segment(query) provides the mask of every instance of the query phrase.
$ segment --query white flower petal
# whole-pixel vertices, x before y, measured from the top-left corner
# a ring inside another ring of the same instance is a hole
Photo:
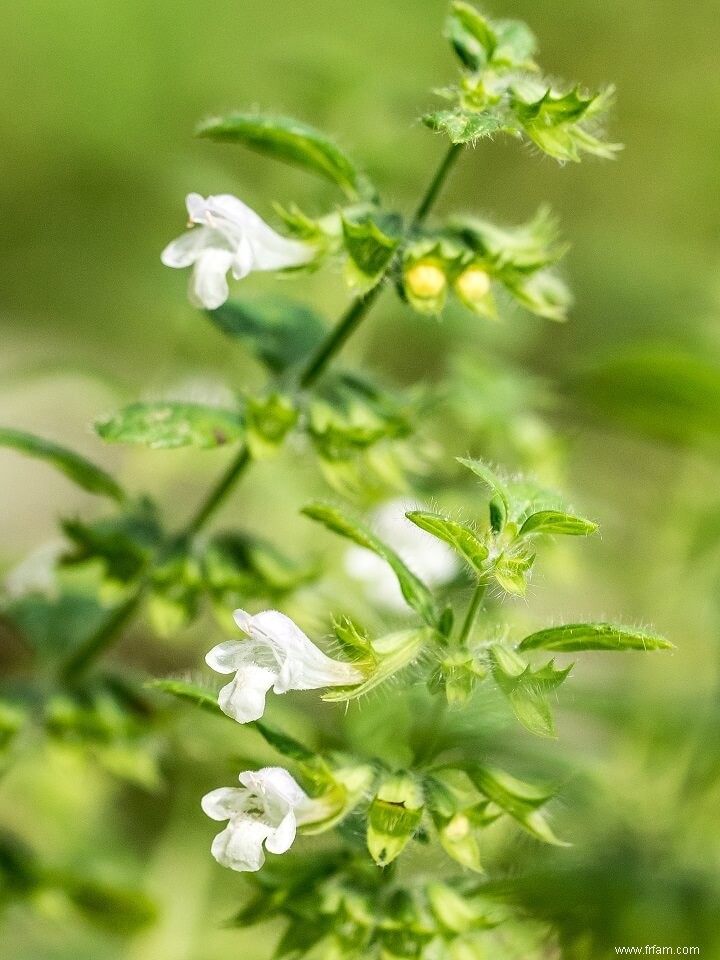
[[[205,657],[205,661],[210,668],[219,673],[224,674],[233,673],[243,666],[252,662],[252,645],[246,642],[234,640],[221,642],[211,649]]]
[[[212,248],[206,248],[200,254],[195,263],[189,287],[189,297],[193,305],[209,309],[216,309],[226,301],[229,293],[226,275],[232,264],[233,254],[228,250]]]
[[[186,207],[189,220],[195,223],[205,223],[207,218],[207,204],[205,198],[201,195],[197,193],[191,193],[186,196]]]
[[[223,831],[214,838],[211,849],[212,854],[219,864],[241,872],[256,872],[261,868],[265,860],[263,843],[272,829],[260,821],[247,818],[243,818],[231,822]]]
[[[204,796],[201,801],[201,806],[206,815],[217,821],[229,820],[243,812],[246,808],[248,796],[247,790],[240,788],[226,788],[222,787],[212,791]]]
[[[256,794],[268,799],[281,799],[288,807],[293,807],[308,800],[307,795],[288,771],[281,767],[266,767],[256,771],[244,771],[239,776],[240,782],[249,790]]]
[[[252,665],[240,667],[231,683],[221,689],[218,696],[218,703],[223,712],[240,723],[245,723],[260,719],[264,713],[266,693],[276,680],[277,674],[268,668]]]
[[[297,823],[295,815],[293,811],[289,811],[274,831],[269,834],[265,842],[266,849],[270,852],[276,854],[281,854],[286,852],[291,846],[295,840]]]
[[[240,239],[235,250],[231,267],[234,279],[242,279],[248,275],[254,268],[255,264],[252,246],[247,236],[243,235]]]
[[[241,609],[236,609],[233,613],[234,621],[241,630],[248,635],[250,635],[250,630],[253,619],[253,616],[247,612]]]
[[[302,265],[310,261],[315,256],[315,249],[310,245],[283,237],[275,232],[267,225],[263,223],[263,229],[252,236],[251,241],[254,258],[254,269],[261,271],[279,270]]]
[[[216,221],[223,220],[240,230],[253,230],[260,226],[267,226],[259,215],[250,207],[233,195],[227,194],[208,196],[205,205],[209,217]]]
[[[207,247],[212,238],[213,232],[209,228],[202,227],[195,229],[191,229],[170,243],[161,253],[161,260],[164,265],[173,268],[184,268],[193,265],[200,255]]]

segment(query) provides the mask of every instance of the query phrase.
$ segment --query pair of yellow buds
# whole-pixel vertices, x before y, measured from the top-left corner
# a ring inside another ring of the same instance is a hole
[[[417,260],[404,271],[404,289],[412,305],[421,312],[436,313],[442,309],[446,298],[449,278],[443,264],[436,259]],[[490,275],[478,264],[470,264],[454,280],[453,284],[455,292],[461,301],[471,309],[484,313],[488,313],[488,300],[491,288]]]

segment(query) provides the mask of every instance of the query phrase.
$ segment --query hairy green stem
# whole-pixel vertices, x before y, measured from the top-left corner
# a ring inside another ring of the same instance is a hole
[[[355,299],[309,361],[300,378],[300,386],[305,389],[313,385],[323,373],[331,359],[335,356],[358,327],[379,295],[383,287],[383,281],[393,264],[388,264],[384,274],[371,290]],[[445,154],[420,202],[412,220],[412,227],[418,227],[423,223],[435,202],[462,149],[462,145],[452,144]]]
[[[390,263],[379,282],[369,291],[355,298],[307,364],[299,379],[302,389],[310,388],[325,371],[329,363],[359,326],[383,288],[383,281],[389,269]],[[149,578],[144,576],[131,596],[124,603],[110,611],[107,619],[78,650],[74,651],[61,668],[61,675],[66,681],[87,669],[96,658],[109,646],[137,609],[149,583]],[[209,493],[181,533],[179,539],[190,537],[199,532],[231,492],[252,461],[247,446],[243,448]],[[440,163],[419,205],[412,221],[413,226],[420,226],[433,206],[445,181],[462,149],[460,145],[452,145]]]
[[[480,580],[475,589],[462,626],[458,640],[459,646],[464,646],[471,634],[481,608],[487,589],[488,584],[485,580]]]
[[[251,458],[247,445],[241,451],[232,462],[202,503],[183,531],[184,537],[190,537],[200,530],[227,497],[251,463]]]
[[[412,221],[414,227],[422,225],[434,204],[450,172],[458,159],[463,148],[463,144],[451,144],[419,204]]]
[[[148,584],[148,578],[143,579],[128,598],[121,604],[112,609],[107,618],[78,649],[74,650],[68,658],[62,665],[60,673],[61,678],[65,683],[69,683],[79,675],[83,673],[99,654],[107,648],[121,629],[127,624],[137,609]]]
[[[320,377],[333,357],[342,347],[346,341],[358,327],[382,290],[382,278],[371,290],[353,300],[337,324],[332,330],[309,361],[300,378],[300,384],[303,389],[311,387]]]

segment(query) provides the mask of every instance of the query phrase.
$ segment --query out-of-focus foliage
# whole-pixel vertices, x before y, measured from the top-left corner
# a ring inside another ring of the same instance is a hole
[[[9,8],[1,41],[6,142],[0,162],[5,205],[1,421],[53,438],[111,470],[119,465],[125,490],[150,489],[167,507],[160,519],[129,503],[125,523],[147,531],[147,551],[119,550],[86,566],[82,551],[107,533],[106,504],[87,499],[44,465],[3,450],[3,566],[9,569],[44,539],[55,515],[66,516],[62,581],[48,584],[42,555],[13,579],[26,585],[2,612],[0,656],[10,695],[0,710],[3,776],[0,812],[11,833],[2,848],[3,954],[22,960],[182,957],[203,960],[261,951],[282,932],[271,924],[245,934],[219,928],[236,910],[244,882],[213,868],[206,852],[211,833],[196,807],[199,793],[232,775],[224,758],[234,753],[277,760],[259,740],[233,737],[231,724],[190,713],[177,732],[177,758],[158,765],[165,706],[123,688],[112,671],[36,713],[19,706],[34,656],[66,657],[70,643],[86,640],[152,556],[166,558],[146,592],[146,617],[129,632],[120,654],[141,671],[163,675],[192,670],[238,595],[277,598],[311,580],[314,571],[294,558],[333,550],[311,524],[296,519],[299,506],[327,490],[290,448],[231,502],[201,555],[186,555],[173,538],[225,457],[215,424],[198,426],[206,452],[106,451],[86,429],[100,408],[110,419],[141,392],[147,404],[242,409],[248,431],[278,405],[253,412],[225,385],[240,386],[257,402],[258,367],[182,303],[180,277],[161,271],[157,254],[180,221],[178,197],[201,182],[245,196],[270,216],[270,199],[300,198],[311,219],[328,210],[326,186],[291,169],[186,136],[204,110],[257,102],[329,129],[345,154],[366,148],[368,171],[404,209],[411,204],[442,140],[407,122],[418,110],[422,89],[453,80],[456,66],[437,41],[445,0],[260,5],[211,0],[207,4],[43,2]],[[564,682],[557,722],[563,741],[551,750],[557,782],[580,766],[561,816],[575,849],[544,853],[531,839],[509,839],[503,822],[491,827],[483,864],[519,875],[530,861],[534,870],[516,889],[493,891],[503,910],[524,908],[559,925],[569,957],[604,957],[620,944],[698,944],[708,956],[717,951],[718,665],[717,445],[718,283],[717,211],[713,208],[719,111],[687,109],[688,103],[716,103],[714,5],[704,0],[688,15],[670,2],[581,3],[543,5],[511,1],[488,12],[536,22],[544,62],[599,89],[610,76],[620,90],[616,136],[627,145],[620,164],[559,170],[500,143],[460,171],[443,205],[450,212],[472,195],[477,218],[520,224],[549,198],[574,246],[567,261],[577,302],[563,328],[519,316],[493,328],[480,316],[471,325],[452,296],[441,326],[387,300],[349,353],[378,362],[389,381],[412,382],[429,369],[442,387],[432,409],[452,411],[452,421],[428,417],[424,447],[411,453],[420,486],[451,421],[459,448],[539,474],[552,487],[571,443],[571,485],[592,517],[603,519],[603,538],[569,554],[561,543],[553,551],[527,636],[541,623],[546,592],[572,623],[600,613],[641,621],[649,615],[678,648],[671,665],[588,660]],[[497,698],[477,706],[479,734],[464,730],[470,749],[536,776],[547,765],[547,744],[510,730],[513,712],[539,731],[552,729],[517,667],[496,657]],[[291,333],[259,344],[253,320],[216,312],[212,320],[223,333],[249,344],[268,368],[282,374]],[[361,443],[378,416],[402,424],[401,410],[351,387],[340,433]],[[335,425],[318,410],[312,435],[322,466],[343,490],[357,486],[338,451]],[[392,702],[392,730],[364,730],[366,749],[398,749],[411,705]],[[332,744],[334,732],[323,709],[304,722],[280,701],[276,719],[307,723],[308,743]],[[295,281],[331,315],[343,300],[342,287],[311,276]],[[160,907],[157,925],[131,944],[76,922],[78,910],[121,933],[141,929]],[[442,882],[424,908],[445,929],[460,922]],[[546,932],[532,926],[507,951],[534,951]],[[177,629],[196,608],[220,613],[181,634]],[[321,622],[317,602],[301,593],[288,602]],[[454,473],[446,478],[448,502],[467,509]],[[323,167],[354,183],[344,163],[326,152]],[[320,324],[305,317],[299,331],[311,351]],[[546,107],[537,97],[523,117],[531,130]],[[667,70],[678,36],[684,36],[684,58]],[[264,278],[251,279],[253,296],[271,289]],[[478,117],[440,122],[448,133]],[[148,888],[156,907],[127,891]],[[330,911],[342,896],[322,887]],[[18,850],[16,835],[30,840],[34,852]],[[397,465],[382,462],[379,473],[397,475]],[[420,846],[408,870],[424,862]]]

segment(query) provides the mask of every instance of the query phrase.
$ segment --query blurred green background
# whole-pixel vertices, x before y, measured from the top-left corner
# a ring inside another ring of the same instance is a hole
[[[614,944],[672,943],[720,950],[716,931],[720,845],[718,639],[720,569],[717,455],[720,450],[720,215],[717,179],[720,130],[717,4],[699,0],[688,10],[668,0],[495,1],[488,14],[526,19],[540,38],[540,61],[551,74],[588,84],[616,83],[620,94],[610,135],[627,146],[617,162],[561,167],[511,142],[483,143],[463,158],[438,210],[468,208],[511,223],[528,218],[542,202],[550,201],[572,246],[565,268],[578,300],[568,325],[518,317],[498,329],[451,315],[441,323],[417,318],[386,297],[347,353],[401,383],[442,375],[459,344],[484,362],[511,363],[554,384],[553,422],[569,446],[567,485],[586,512],[602,521],[603,538],[561,557],[530,597],[533,616],[559,620],[582,615],[652,623],[679,647],[671,657],[585,661],[560,723],[560,744],[540,744],[553,763],[580,765],[585,778],[563,814],[575,828],[576,849],[548,860],[525,891],[534,908],[560,919],[591,956],[611,956]],[[0,41],[0,114],[6,137],[0,159],[1,249],[0,422],[60,440],[119,471],[127,486],[156,493],[176,524],[182,522],[227,458],[223,452],[150,452],[104,447],[91,431],[92,420],[131,399],[190,389],[204,395],[259,379],[259,373],[186,303],[184,274],[161,267],[158,252],[184,228],[184,194],[234,192],[270,219],[273,200],[321,213],[336,199],[323,184],[239,150],[191,139],[194,123],[207,113],[254,106],[299,117],[328,132],[373,175],[389,202],[409,211],[444,146],[415,119],[434,102],[430,90],[451,80],[456,67],[441,34],[445,0],[309,0],[305,2],[38,0],[5,6]],[[94,932],[48,901],[37,914],[15,905],[7,913],[0,954],[18,960],[212,960],[254,946],[253,935],[218,929],[243,889],[241,879],[223,875],[206,852],[212,830],[197,809],[197,798],[218,780],[201,762],[209,740],[190,718],[185,729],[189,760],[169,776],[170,787],[154,796],[119,784],[71,756],[30,755],[0,783],[2,819],[58,863],[89,864],[104,877],[142,883],[162,904],[161,922],[132,942]],[[2,451],[2,565],[5,570],[49,538],[57,516],[98,510],[97,504],[44,467]],[[319,479],[302,474],[288,497],[282,473],[263,467],[224,512],[269,535],[296,543],[309,535],[293,517]],[[139,634],[125,646],[131,665],[157,673],[199,663],[208,637],[148,648]],[[347,299],[340,271],[288,282],[287,293],[312,299],[333,316]],[[268,291],[273,279],[252,277],[247,290]],[[267,494],[279,505],[268,529]]]

